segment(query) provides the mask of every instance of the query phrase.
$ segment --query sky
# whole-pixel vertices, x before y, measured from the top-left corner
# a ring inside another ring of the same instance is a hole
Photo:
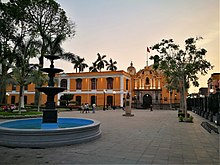
[[[67,52],[71,52],[85,58],[85,61],[90,67],[97,57],[97,53],[108,56],[105,58],[109,61],[110,58],[117,62],[118,70],[126,70],[132,61],[135,68],[138,71],[146,66],[147,57],[158,53],[151,51],[147,56],[146,48],[158,43],[163,39],[174,39],[175,43],[184,48],[184,42],[187,38],[200,36],[204,39],[198,43],[198,48],[204,48],[208,51],[205,57],[214,67],[206,76],[199,75],[199,88],[190,88],[189,93],[197,92],[200,87],[207,87],[207,81],[212,73],[220,72],[219,41],[219,0],[56,0],[66,12],[67,16],[76,24],[75,28],[76,32],[75,36],[71,39],[69,39],[63,43],[63,47]],[[59,61],[57,61],[57,67],[62,67],[65,72],[73,72],[73,64]],[[153,63],[153,61],[149,60],[149,65]]]
[[[184,42],[187,38],[200,36],[204,39],[198,43],[198,47],[204,48],[208,51],[205,57],[214,67],[206,76],[199,75],[199,88],[190,88],[189,93],[197,92],[200,87],[207,87],[207,81],[210,77],[212,73],[220,72],[219,41],[219,0],[56,0],[66,12],[67,16],[77,25],[75,26],[76,33],[74,37],[65,41],[62,46],[66,52],[71,52],[85,58],[85,61],[90,67],[97,58],[97,53],[107,56],[106,60],[112,59],[117,62],[118,70],[126,70],[132,61],[135,68],[138,71],[146,66],[147,54],[145,48],[150,47],[164,39],[173,39],[176,43],[184,48]],[[59,60],[55,62],[55,66],[64,69],[65,73],[74,72],[73,68],[73,64]],[[147,55],[149,56],[159,54],[156,52],[152,51]],[[150,60],[149,60],[149,65],[154,63]]]

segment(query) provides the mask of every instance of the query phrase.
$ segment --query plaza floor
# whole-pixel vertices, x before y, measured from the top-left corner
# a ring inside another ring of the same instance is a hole
[[[156,110],[152,111],[146,110],[131,110],[135,117],[126,117],[121,115],[125,112],[121,110],[110,110],[104,111],[100,110],[95,113],[82,114],[78,111],[64,112],[59,113],[59,117],[79,117],[95,119],[101,122],[101,126],[102,134],[101,138],[91,142],[81,144],[52,148],[39,149],[21,148],[9,148],[0,146],[0,164],[4,165],[11,164],[29,164],[27,165],[36,164],[119,164],[173,164],[177,165],[186,164],[186,165],[199,164],[209,165],[214,164],[219,165],[219,145],[220,147],[219,135],[214,132],[209,133],[200,125],[202,122],[207,120],[195,114],[190,112],[194,118],[194,123],[187,123],[179,122],[177,116],[177,111],[165,110]]]

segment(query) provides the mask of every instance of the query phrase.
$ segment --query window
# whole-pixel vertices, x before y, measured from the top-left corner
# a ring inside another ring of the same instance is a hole
[[[60,87],[68,88],[67,87],[67,79],[62,79],[60,83]]]
[[[76,99],[77,105],[81,105],[81,96],[76,96]]]
[[[15,104],[15,96],[11,96],[11,104]]]
[[[151,84],[149,82],[149,78],[147,76],[146,81],[146,85],[147,85]]]
[[[96,96],[91,96],[91,105],[94,104],[96,104]]]
[[[108,79],[107,77],[107,89],[113,89],[113,78],[109,77]]]
[[[24,85],[24,90],[28,90],[28,85]]]
[[[12,91],[16,91],[16,84],[13,83],[12,86]]]
[[[113,97],[111,96],[107,96],[107,106],[112,106],[113,104]]]
[[[97,79],[96,78],[92,78],[91,81],[91,89],[93,90],[97,89]]]
[[[76,88],[77,90],[81,90],[82,88],[82,79],[76,79]]]
[[[126,90],[128,90],[128,84],[129,80],[127,78],[126,80]]]
[[[27,96],[24,96],[24,104],[27,104]]]

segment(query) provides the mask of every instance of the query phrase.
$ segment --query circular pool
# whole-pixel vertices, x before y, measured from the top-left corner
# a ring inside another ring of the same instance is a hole
[[[76,118],[58,118],[57,123],[42,123],[42,119],[26,119],[6,121],[0,123],[0,145],[4,146],[13,147],[20,147],[39,148],[52,147],[59,146],[68,145],[86,142],[99,138],[101,135],[100,122],[95,120],[90,119]]]

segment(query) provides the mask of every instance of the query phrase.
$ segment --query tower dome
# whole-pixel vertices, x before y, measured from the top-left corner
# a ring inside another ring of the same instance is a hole
[[[130,66],[127,68],[127,72],[131,75],[135,75],[136,74],[136,70],[134,66],[133,68],[133,64],[131,60]]]

